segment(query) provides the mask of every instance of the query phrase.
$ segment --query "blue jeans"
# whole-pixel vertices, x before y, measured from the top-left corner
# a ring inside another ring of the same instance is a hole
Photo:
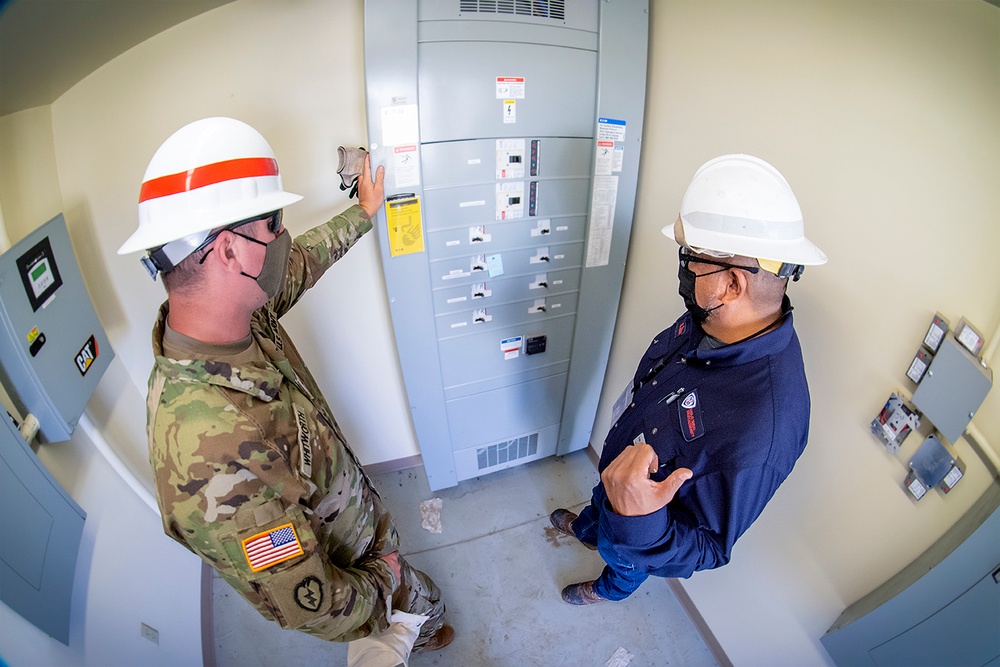
[[[606,564],[599,578],[595,580],[593,587],[595,593],[605,599],[617,601],[627,598],[647,579],[649,575],[621,556],[612,542],[599,539],[599,522],[600,510],[605,500],[603,487],[599,485],[594,490],[592,502],[580,512],[579,516],[573,523],[573,530],[579,540],[591,544],[597,544],[599,552]]]

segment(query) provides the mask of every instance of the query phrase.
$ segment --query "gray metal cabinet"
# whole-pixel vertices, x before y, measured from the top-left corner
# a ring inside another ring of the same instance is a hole
[[[387,205],[376,221],[397,348],[422,457],[432,489],[548,456],[578,450],[588,445],[610,349],[631,227],[642,132],[648,23],[647,0],[598,1],[366,0],[365,32],[369,146],[375,162],[386,166]],[[406,245],[392,240],[399,227],[389,219],[402,206],[408,206]]]
[[[939,667],[947,665],[984,665],[1000,663],[1000,508],[1000,483],[995,481],[967,514],[934,545],[895,577],[847,609],[820,641],[837,665],[916,666]]]

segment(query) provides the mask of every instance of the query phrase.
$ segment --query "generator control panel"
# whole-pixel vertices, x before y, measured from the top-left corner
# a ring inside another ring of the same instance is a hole
[[[31,413],[39,421],[39,441],[54,442],[68,440],[88,400],[114,355],[85,287],[73,251],[64,217],[59,213],[0,256],[0,379],[22,418]]]

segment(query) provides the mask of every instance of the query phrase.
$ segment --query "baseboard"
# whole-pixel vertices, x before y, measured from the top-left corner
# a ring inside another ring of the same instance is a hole
[[[422,457],[419,453],[408,457],[364,465],[363,467],[366,473],[370,476],[375,476],[386,473],[392,472],[396,472],[422,466]],[[600,455],[593,449],[591,445],[587,445],[586,449],[587,455],[593,464],[597,469],[600,459]]]
[[[667,579],[667,583],[677,599],[692,621],[712,655],[716,660],[720,667],[734,667],[732,663],[686,591],[677,579]]]
[[[419,454],[407,457],[365,465],[362,467],[369,476],[375,476],[386,473],[399,471],[422,466],[422,456]]]
[[[203,667],[216,667],[216,657],[214,635],[213,590],[213,578],[214,570],[206,563],[202,561],[201,578],[201,611]]]

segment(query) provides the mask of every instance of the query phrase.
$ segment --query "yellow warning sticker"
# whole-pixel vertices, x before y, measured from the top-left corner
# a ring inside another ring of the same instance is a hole
[[[389,199],[385,204],[390,252],[392,257],[415,253],[424,252],[424,246],[421,213],[419,197],[415,196],[409,196]]]

